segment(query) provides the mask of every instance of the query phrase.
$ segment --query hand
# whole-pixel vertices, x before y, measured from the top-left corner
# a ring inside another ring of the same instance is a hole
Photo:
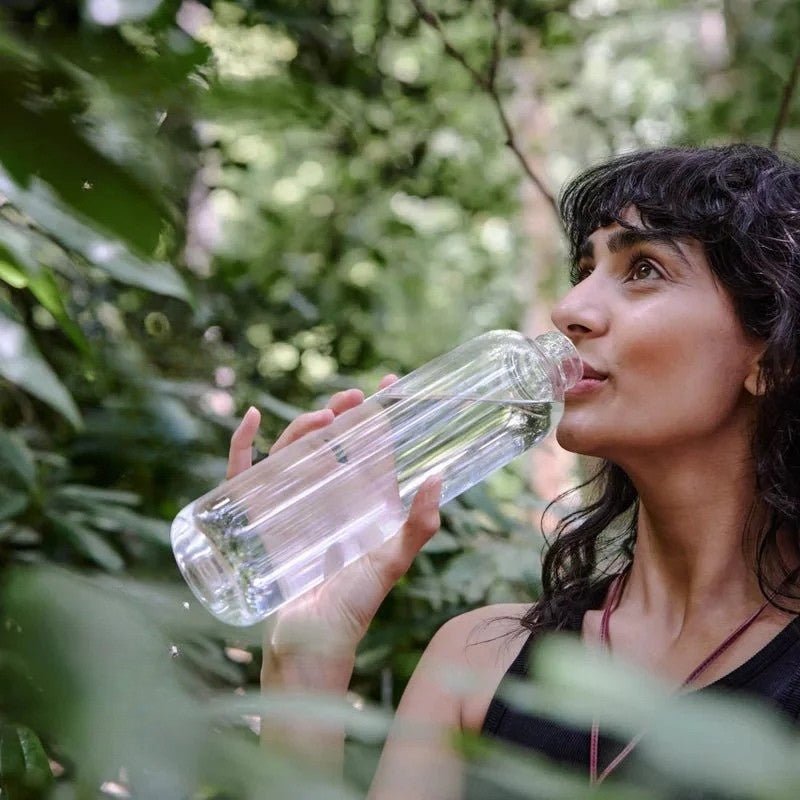
[[[420,488],[412,503],[407,520],[400,531],[380,546],[353,562],[318,586],[290,602],[268,619],[265,642],[274,654],[288,654],[310,645],[341,654],[353,654],[386,595],[407,570],[418,552],[440,527],[439,504],[441,482],[439,478],[429,478]],[[305,435],[328,426],[338,415],[363,403],[365,395],[357,388],[333,394],[325,409],[302,414],[289,424],[268,452],[274,454]],[[251,466],[251,447],[260,422],[260,413],[251,407],[231,438],[227,478],[233,477]],[[381,390],[395,382],[396,376],[386,375],[380,383]]]

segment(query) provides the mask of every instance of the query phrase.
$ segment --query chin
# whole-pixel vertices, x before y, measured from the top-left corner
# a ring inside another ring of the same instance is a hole
[[[607,458],[607,448],[596,436],[592,436],[589,432],[577,430],[566,426],[560,426],[556,428],[555,436],[556,440],[560,447],[568,451],[579,455],[588,456],[599,458]]]

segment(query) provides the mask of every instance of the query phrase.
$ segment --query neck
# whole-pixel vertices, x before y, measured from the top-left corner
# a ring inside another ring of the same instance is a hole
[[[649,458],[645,468],[625,467],[639,494],[635,555],[626,588],[624,603],[631,610],[655,620],[676,636],[698,616],[708,617],[709,609],[721,616],[740,616],[764,602],[754,568],[753,534],[764,522],[763,510],[759,509],[750,518],[756,497],[755,476],[748,454],[721,450],[710,461],[708,450],[701,453],[672,453]]]

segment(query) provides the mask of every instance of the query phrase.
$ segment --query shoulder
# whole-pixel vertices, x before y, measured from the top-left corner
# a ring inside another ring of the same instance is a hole
[[[452,618],[439,629],[426,649],[418,669],[427,673],[447,671],[450,690],[458,695],[461,726],[465,729],[480,730],[490,703],[502,679],[528,639],[528,633],[520,624],[521,619],[530,606],[526,604],[495,604],[475,609]]]
[[[460,661],[467,665],[490,664],[507,659],[507,654],[503,655],[504,651],[515,651],[511,661],[515,658],[527,636],[521,624],[521,619],[529,608],[530,604],[507,603],[484,606],[464,613],[450,619],[440,627],[428,647],[439,656],[449,657],[455,661]]]

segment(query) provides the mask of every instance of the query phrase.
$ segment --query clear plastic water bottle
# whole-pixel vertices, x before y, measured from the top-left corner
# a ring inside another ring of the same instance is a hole
[[[329,426],[308,434],[183,508],[174,521],[171,533],[174,554],[186,581],[203,604],[222,621],[235,625],[249,625],[263,619],[397,533],[405,521],[417,488],[431,475],[442,476],[442,505],[543,439],[560,421],[565,391],[583,375],[580,357],[568,338],[557,332],[545,333],[532,340],[515,331],[497,330],[480,336],[435,359],[335,418]]]

